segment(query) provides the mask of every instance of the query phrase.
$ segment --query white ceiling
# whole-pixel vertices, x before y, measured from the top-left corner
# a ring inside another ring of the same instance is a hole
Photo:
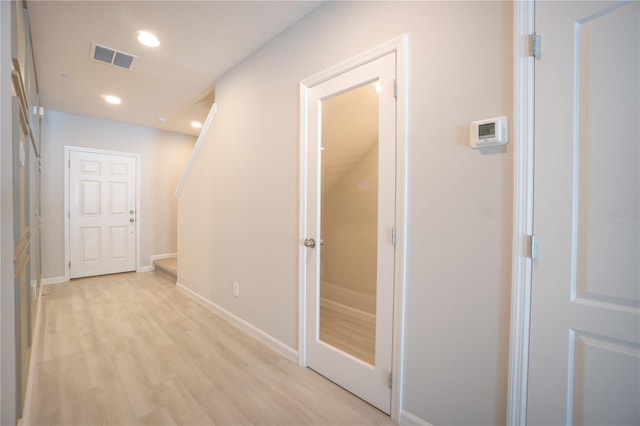
[[[41,1],[30,0],[28,6],[41,101],[44,108],[120,121],[194,135],[200,131],[191,127],[191,121],[204,121],[213,101],[215,80],[258,48],[319,5],[319,1]],[[89,59],[92,41],[137,56],[130,70],[122,69]],[[152,31],[162,43],[156,49],[143,46],[136,39],[138,30]],[[105,94],[117,95],[123,100],[119,106],[109,105],[101,98]]]

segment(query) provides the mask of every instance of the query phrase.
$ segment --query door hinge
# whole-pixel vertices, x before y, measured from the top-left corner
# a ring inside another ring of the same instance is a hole
[[[532,260],[537,258],[537,243],[535,235],[528,235],[527,238],[527,257],[531,258]]]
[[[68,168],[70,168],[70,160],[68,160]]]
[[[397,101],[398,92],[397,79],[394,79],[393,82],[393,89],[394,97]]]
[[[391,372],[389,372],[388,377],[388,388],[391,389],[392,389],[393,385],[393,373]]]
[[[392,229],[392,236],[391,234],[392,240],[392,244],[395,248],[397,240],[397,232],[395,227],[393,228]]]
[[[533,59],[540,60],[541,58],[541,35],[534,33],[529,35],[529,56],[535,57]]]
[[[71,262],[69,260],[68,266],[70,270],[71,268]]]

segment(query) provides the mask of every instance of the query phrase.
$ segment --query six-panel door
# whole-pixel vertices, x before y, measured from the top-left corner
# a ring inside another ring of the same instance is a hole
[[[136,177],[136,157],[105,154],[92,152],[70,151],[70,207],[70,278],[132,271],[136,269]]]

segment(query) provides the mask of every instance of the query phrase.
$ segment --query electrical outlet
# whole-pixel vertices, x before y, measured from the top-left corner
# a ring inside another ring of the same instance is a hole
[[[239,297],[239,283],[238,281],[234,281],[233,284],[233,293],[235,297]]]

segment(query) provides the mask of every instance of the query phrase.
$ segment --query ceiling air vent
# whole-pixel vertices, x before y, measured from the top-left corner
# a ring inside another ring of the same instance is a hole
[[[130,69],[134,59],[136,56],[101,45],[94,42],[91,46],[91,59],[119,67],[119,68]]]

